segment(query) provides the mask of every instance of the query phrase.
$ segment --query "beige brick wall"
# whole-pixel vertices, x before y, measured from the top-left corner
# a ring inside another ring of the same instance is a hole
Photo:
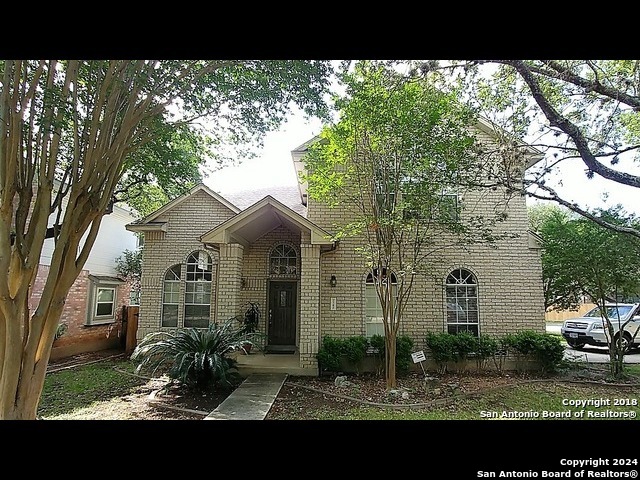
[[[302,244],[301,247],[301,260],[302,264],[301,277],[300,314],[300,342],[299,346],[300,358],[300,366],[304,368],[317,368],[317,362],[316,355],[318,351],[319,343],[319,297],[320,249],[319,245]]]
[[[317,368],[316,355],[320,339],[325,335],[344,337],[364,334],[364,296],[366,269],[363,258],[356,250],[360,243],[357,238],[343,238],[335,250],[321,253],[319,246],[309,245],[309,235],[279,227],[263,236],[248,246],[223,246],[219,255],[210,251],[214,262],[214,280],[212,284],[212,317],[219,321],[243,312],[246,302],[257,301],[263,313],[259,329],[267,334],[268,255],[272,247],[284,241],[295,247],[298,254],[298,272],[299,276],[297,334],[301,366]],[[517,236],[499,242],[493,247],[483,245],[451,246],[430,257],[421,274],[416,277],[411,299],[399,333],[413,337],[417,348],[423,348],[426,333],[446,331],[444,282],[448,272],[460,267],[470,269],[478,278],[480,334],[502,334],[527,329],[544,332],[544,316],[540,251],[529,247],[527,211],[524,198],[519,196],[510,200],[505,221],[498,226],[500,230]],[[184,264],[188,254],[202,248],[199,236],[233,216],[232,212],[200,190],[170,211],[161,219],[168,222],[168,232],[154,232],[146,234],[143,261],[142,296],[140,308],[139,339],[149,332],[159,330],[162,301],[162,279],[167,269],[174,264]],[[493,216],[496,207],[505,204],[504,192],[500,190],[482,192],[460,192],[463,219],[476,215]],[[346,204],[333,208],[309,199],[307,218],[331,233],[355,217]],[[328,282],[333,274],[337,276],[337,287],[331,287]],[[182,326],[184,312],[180,309],[178,325]],[[437,236],[440,246],[444,246],[444,236]],[[336,310],[331,310],[331,298],[336,300]]]
[[[217,317],[221,322],[230,319],[240,313],[241,285],[241,276],[244,252],[244,246],[237,244],[229,244],[220,246],[220,253],[218,285]],[[211,286],[215,289],[215,284]]]
[[[143,250],[142,275],[141,283],[142,287],[138,333],[138,342],[147,334],[161,329],[162,292],[164,275],[169,267],[176,264],[182,264],[182,279],[184,283],[186,258],[191,252],[204,249],[199,237],[217,225],[233,216],[233,212],[203,191],[198,191],[158,219],[160,221],[167,221],[167,232],[145,232],[145,244]],[[212,317],[215,317],[217,267],[219,262],[218,253],[209,251],[213,261],[212,302]],[[184,311],[180,307],[178,315],[178,326],[183,326]],[[184,300],[184,288],[181,288],[181,305]]]
[[[544,308],[540,251],[529,247],[527,210],[524,197],[519,196],[509,199],[506,219],[493,230],[517,236],[497,242],[493,247],[486,245],[468,245],[463,249],[454,243],[431,256],[424,266],[424,272],[416,276],[410,303],[406,309],[399,333],[413,337],[417,348],[422,348],[427,332],[446,332],[446,319],[444,285],[447,274],[456,268],[465,268],[473,272],[478,279],[479,327],[481,334],[501,334],[528,329],[544,333]],[[322,255],[320,266],[320,337],[327,335],[341,337],[364,334],[364,293],[367,270],[362,256],[355,249],[361,244],[357,238],[349,237],[341,240],[337,250]],[[505,192],[499,189],[480,192],[461,192],[462,219],[480,215],[490,218],[505,205]],[[355,218],[348,211],[348,205],[342,204],[334,208],[310,199],[308,207],[308,218],[319,226],[334,233],[345,220]],[[329,287],[330,275],[337,275],[337,287]],[[446,247],[444,236],[437,238],[437,245]],[[329,306],[333,296],[338,307],[333,312]]]

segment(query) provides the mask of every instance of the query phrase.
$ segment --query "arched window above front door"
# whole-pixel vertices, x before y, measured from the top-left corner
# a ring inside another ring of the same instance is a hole
[[[279,244],[272,249],[269,260],[269,273],[272,275],[297,275],[297,252],[293,246],[286,244]]]

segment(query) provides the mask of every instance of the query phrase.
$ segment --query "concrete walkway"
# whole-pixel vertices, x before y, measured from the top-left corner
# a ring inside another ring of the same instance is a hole
[[[239,386],[211,413],[204,420],[264,420],[287,377],[287,374],[281,373],[270,373],[266,374],[252,374]]]

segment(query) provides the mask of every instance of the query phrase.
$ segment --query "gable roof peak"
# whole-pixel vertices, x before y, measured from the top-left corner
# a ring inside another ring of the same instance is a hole
[[[180,204],[187,199],[201,191],[213,198],[226,207],[234,213],[238,214],[241,210],[236,206],[201,182],[182,195],[174,199],[150,214],[143,218],[132,223],[139,225],[149,223],[156,219],[163,214]]]

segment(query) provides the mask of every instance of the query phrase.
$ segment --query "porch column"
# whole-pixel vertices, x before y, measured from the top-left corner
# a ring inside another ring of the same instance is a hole
[[[220,246],[220,256],[218,268],[218,273],[217,312],[217,322],[223,322],[240,313],[241,279],[243,260],[243,253],[244,247],[239,244],[224,244]]]
[[[301,270],[300,303],[300,341],[299,339],[300,366],[304,368],[317,368],[317,362],[316,355],[318,351],[319,335],[319,301],[320,245],[301,244]]]

